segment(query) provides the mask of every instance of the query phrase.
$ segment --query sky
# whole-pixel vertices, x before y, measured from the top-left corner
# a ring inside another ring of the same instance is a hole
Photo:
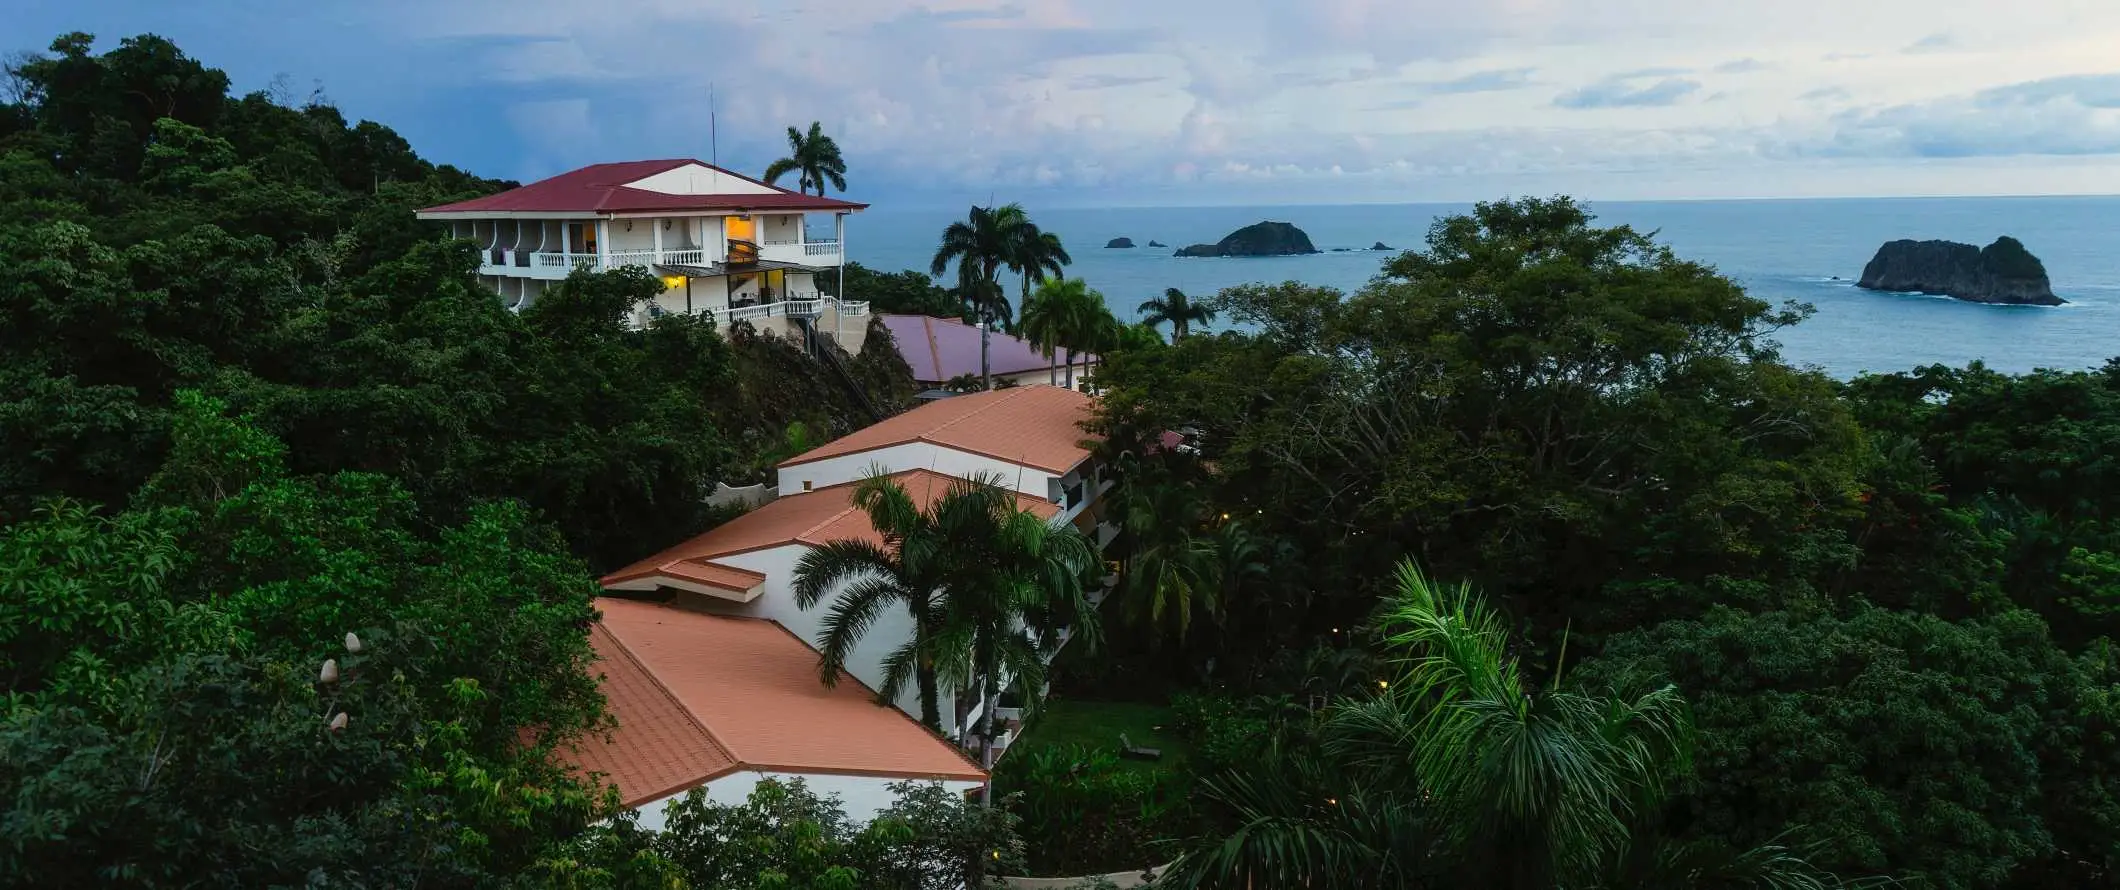
[[[2120,2],[2100,0],[942,0],[185,0],[0,0],[1,50],[38,50],[63,31],[90,31],[104,48],[131,34],[156,32],[230,75],[241,92],[279,84],[298,98],[318,89],[350,116],[388,123],[430,159],[525,182],[596,161],[712,155],[729,168],[755,173],[786,150],[786,127],[820,121],[846,155],[851,198],[939,208],[995,197],[1061,207],[1455,201],[1562,192],[1598,200],[1766,197],[2120,193]]]

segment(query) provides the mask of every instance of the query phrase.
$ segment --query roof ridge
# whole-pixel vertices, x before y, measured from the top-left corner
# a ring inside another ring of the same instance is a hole
[[[1020,396],[1023,392],[1035,387],[1035,383],[1030,387],[1012,387],[1005,390],[998,389],[988,391],[997,395],[984,403],[941,424],[930,428],[917,437],[922,439],[941,432],[1004,403]]]
[[[639,670],[670,703],[674,705],[690,724],[697,728],[712,746],[734,764],[740,764],[745,761],[701,719],[665,684],[660,676],[640,659],[622,637],[604,626],[600,616],[596,624],[613,643],[626,660]],[[660,610],[664,607],[657,604],[643,603],[646,607]]]
[[[942,373],[941,349],[938,341],[934,323],[937,319],[922,315],[922,326],[929,346],[928,358],[935,376],[940,377]]]
[[[787,542],[797,542],[806,540],[809,536],[836,522],[850,514],[857,511],[850,496],[848,506],[832,514],[826,518],[788,538]],[[837,488],[843,486],[828,486],[827,488]]]

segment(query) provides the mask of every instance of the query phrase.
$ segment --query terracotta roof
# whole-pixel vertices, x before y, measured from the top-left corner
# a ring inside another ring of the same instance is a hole
[[[718,616],[645,602],[606,598],[597,601],[603,615],[591,639],[606,658],[605,689],[619,726],[609,743],[591,739],[571,761],[584,769],[609,773],[628,806],[646,803],[738,770],[982,781],[986,776],[968,757],[893,707],[875,704],[875,692],[845,673],[831,690],[819,683],[816,651],[771,620]]]
[[[572,752],[563,752],[563,758],[586,772],[604,774],[619,787],[624,805],[631,807],[664,797],[735,769],[736,759],[601,624],[591,625],[590,642],[600,660],[591,670],[598,674],[610,711],[619,717],[619,724],[607,740],[600,737],[581,740]]]
[[[601,583],[609,587],[658,576],[673,577],[698,583],[708,572],[717,569],[765,580],[763,575],[712,561],[718,557],[795,543],[819,545],[836,540],[862,540],[881,545],[882,541],[865,514],[851,503],[856,482],[780,497],[707,532],[604,576]],[[960,479],[921,468],[890,475],[924,510]],[[1018,507],[1047,519],[1058,513],[1060,507],[1048,501],[1017,493]]]
[[[1078,426],[1090,416],[1091,397],[1075,391],[1041,384],[974,393],[927,403],[782,462],[781,468],[918,441],[929,443],[1055,473],[1065,473],[1090,455],[1083,442],[1091,437]]]
[[[899,350],[911,368],[916,382],[939,384],[964,374],[981,373],[981,350],[979,329],[960,320],[917,315],[879,314],[879,318],[891,332]],[[1051,368],[1053,362],[1024,339],[995,331],[989,338],[990,366],[995,374],[1014,374]],[[1083,360],[1083,353],[1074,357],[1078,363]],[[1088,361],[1095,362],[1097,357],[1089,354]]]
[[[618,213],[664,211],[769,210],[812,210],[817,211],[862,210],[866,204],[803,194],[775,186],[693,159],[682,158],[595,164],[494,195],[422,209],[423,214],[458,213]],[[771,194],[673,194],[629,187],[630,183],[687,165],[696,165],[773,190]]]

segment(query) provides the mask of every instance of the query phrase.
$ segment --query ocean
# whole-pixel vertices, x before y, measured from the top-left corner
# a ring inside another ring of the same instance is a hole
[[[1893,372],[1936,363],[1962,365],[1977,359],[2008,372],[2097,367],[2120,350],[2120,197],[1833,199],[1589,203],[1601,222],[1652,231],[1682,257],[1710,264],[1768,302],[1800,301],[1817,309],[1808,321],[1778,334],[1785,358],[1845,378],[1864,372]],[[1353,292],[1363,286],[1395,251],[1419,247],[1436,216],[1469,211],[1470,204],[1333,205],[1031,210],[1037,223],[1061,236],[1075,261],[1067,271],[1103,293],[1116,313],[1131,320],[1139,303],[1174,286],[1197,298],[1240,283],[1294,280]],[[1984,245],[2003,233],[2017,237],[2042,260],[2065,307],[1993,307],[1940,297],[1870,292],[1853,287],[1866,261],[1887,240],[1940,238]],[[848,246],[851,258],[877,270],[927,269],[941,228],[964,213],[878,208],[848,220]],[[1178,258],[1170,255],[1177,246],[1218,240],[1231,231],[1265,219],[1297,224],[1324,253],[1294,258]],[[1105,242],[1127,236],[1140,247],[1108,250]],[[1395,249],[1392,253],[1360,250],[1380,241]],[[1147,249],[1150,239],[1171,247]]]

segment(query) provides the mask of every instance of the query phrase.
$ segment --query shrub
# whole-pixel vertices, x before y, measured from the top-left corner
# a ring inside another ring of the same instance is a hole
[[[1156,769],[1129,769],[1114,753],[1072,745],[1019,752],[996,768],[995,785],[1006,794],[1006,805],[1021,817],[1020,831],[1033,874],[1058,875],[1111,872],[1147,866],[1160,860],[1157,848],[1162,841],[1184,835],[1193,815],[1187,801],[1188,779],[1179,773]]]

